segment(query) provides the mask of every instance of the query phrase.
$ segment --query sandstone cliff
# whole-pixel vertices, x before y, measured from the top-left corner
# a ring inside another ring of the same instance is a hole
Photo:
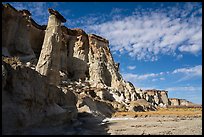
[[[30,14],[24,10],[20,11],[18,11],[14,8],[8,4],[4,5],[2,5],[2,55],[10,57],[13,56],[17,56],[23,61],[27,61],[33,59],[34,59],[39,56],[39,53],[41,50],[44,37],[44,33],[45,33],[43,29],[44,28],[39,25],[33,25],[37,23],[35,23],[30,16]]]
[[[173,106],[178,106],[176,107],[181,106],[185,106],[190,107],[191,106],[195,106],[197,105],[193,103],[184,99],[173,98],[169,98],[169,102],[170,104],[168,105]]]
[[[77,99],[72,91],[63,92],[65,89],[54,86],[49,84],[47,78],[41,75],[37,72],[32,69],[21,64],[17,59],[11,58],[4,58],[2,64],[3,72],[2,82],[4,83],[2,87],[2,117],[3,133],[6,134],[17,134],[15,133],[21,134],[25,129],[38,126],[42,127],[59,125],[65,123],[71,122],[71,120],[76,119],[77,115],[77,109],[76,107]]]

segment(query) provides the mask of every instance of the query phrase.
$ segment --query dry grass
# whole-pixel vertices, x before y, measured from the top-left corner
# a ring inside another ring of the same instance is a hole
[[[20,61],[19,57],[2,57],[2,62],[4,62],[12,66],[12,68],[16,69],[18,66],[22,66],[22,62]]]
[[[2,60],[7,63],[11,65],[16,64],[20,64],[21,62],[19,58],[20,57],[2,57]]]
[[[117,113],[113,114],[113,117],[130,116],[131,117],[139,117],[156,116],[202,116],[202,108],[161,108],[156,111],[139,112],[115,112]]]

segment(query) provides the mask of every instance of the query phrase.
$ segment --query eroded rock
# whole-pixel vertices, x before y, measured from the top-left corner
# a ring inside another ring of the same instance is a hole
[[[77,117],[77,110],[76,105],[77,99],[74,94],[70,91],[65,94],[62,90],[55,86],[48,83],[47,78],[39,74],[39,73],[32,69],[21,65],[22,66],[12,67],[9,63],[3,62],[5,68],[7,72],[6,82],[2,88],[2,116],[3,134],[23,134],[24,130],[31,127],[41,127],[61,125],[61,124],[70,122]]]
[[[62,45],[62,37],[61,22],[56,16],[51,14],[49,17],[48,23],[44,40],[40,56],[36,67],[36,72],[37,70],[40,74],[48,77],[50,83],[55,85],[59,85],[60,81],[60,72],[59,74],[60,66],[60,49]]]

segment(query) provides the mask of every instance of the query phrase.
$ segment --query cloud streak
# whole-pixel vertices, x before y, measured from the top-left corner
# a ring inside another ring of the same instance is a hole
[[[202,65],[198,65],[194,67],[182,68],[176,69],[171,73],[174,74],[181,74],[182,76],[178,81],[178,82],[187,80],[197,77],[202,77]]]
[[[131,73],[123,73],[124,80],[125,79],[129,81],[132,81],[145,80],[152,78],[158,77],[163,75],[165,73],[162,72],[160,73],[149,73],[140,75]],[[165,79],[161,79],[159,80],[163,80]]]
[[[202,88],[202,87],[188,86],[180,86],[178,87],[170,87],[165,89],[168,91],[187,91],[188,93],[188,91],[192,92],[196,92],[203,89]]]
[[[118,51],[122,54],[126,50],[130,56],[138,59],[139,60],[154,61],[158,60],[160,54],[169,55],[179,55],[176,57],[180,58],[184,52],[190,53],[195,55],[199,54],[202,49],[202,8],[200,4],[187,3],[182,7],[178,6],[172,9],[172,7],[168,7],[165,9],[160,9],[152,10],[150,9],[145,11],[136,9],[131,15],[123,18],[118,19],[114,19],[103,23],[87,25],[86,28],[89,32],[93,32],[103,36],[104,37],[109,39],[112,51]]]
[[[127,68],[130,70],[133,70],[137,67],[135,66],[128,66]]]
[[[194,78],[197,78],[202,77],[202,65],[196,65],[198,66],[182,68],[174,69],[173,71],[169,72],[170,71],[154,73],[140,74],[128,73],[124,73],[122,74],[125,80],[130,81],[134,83],[141,83],[143,81],[151,80],[153,82],[159,81],[163,81],[167,79],[165,78],[171,74],[171,76],[175,77],[176,76],[178,77],[178,81],[176,82],[179,82],[187,80]]]

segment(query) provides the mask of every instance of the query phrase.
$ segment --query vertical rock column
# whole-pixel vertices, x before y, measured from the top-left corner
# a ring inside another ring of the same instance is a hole
[[[47,26],[43,44],[40,56],[36,67],[36,71],[37,71],[42,75],[48,76],[47,77],[48,79],[50,84],[57,85],[60,83],[60,76],[59,72],[60,68],[60,48],[62,44],[62,37],[61,22],[66,22],[66,21],[58,12],[51,9],[48,9],[51,15],[49,17],[48,24]]]
[[[168,92],[169,91],[161,91],[161,99],[163,103],[165,106],[169,105]]]

